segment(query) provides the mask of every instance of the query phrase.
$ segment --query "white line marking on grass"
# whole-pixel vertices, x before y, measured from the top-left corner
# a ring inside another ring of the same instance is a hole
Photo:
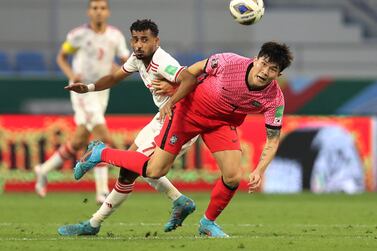
[[[258,223],[254,224],[244,223],[237,224],[227,223],[218,223],[222,226],[239,227],[243,227],[247,228],[252,227],[252,228],[259,227],[295,227],[299,228],[312,227],[329,228],[334,227],[345,228],[349,227],[360,228],[371,228],[369,227],[375,228],[377,227],[377,223],[373,224],[351,224],[353,223],[347,224],[293,224],[289,225],[285,224],[268,224]],[[131,227],[138,226],[145,227],[158,226],[162,226],[162,223],[135,222],[125,222],[109,223],[105,222],[102,226],[118,226]],[[9,222],[0,222],[0,226],[37,226],[41,225],[46,226],[60,226],[68,224],[75,224],[79,222],[65,223],[39,223]],[[185,222],[184,226],[198,226],[198,224],[186,224]]]
[[[0,241],[54,241],[73,241],[80,240],[95,241],[112,240],[127,241],[150,240],[197,240],[218,239],[216,238],[197,236],[180,236],[160,237],[156,236],[150,237],[137,236],[129,237],[115,237],[87,236],[70,236],[68,237],[63,237],[41,238],[36,237],[34,238],[0,238]],[[224,238],[224,240],[231,239],[229,240],[240,239],[285,239],[289,240],[306,239],[309,237],[302,235],[290,235],[292,236],[284,235],[273,236],[259,235],[244,235],[240,236],[231,236],[228,238]],[[332,236],[326,238],[335,239],[363,239],[361,240],[375,239],[375,236],[357,235],[351,235],[349,236]],[[317,239],[322,239],[323,237],[318,236]],[[310,237],[313,239],[314,237]]]

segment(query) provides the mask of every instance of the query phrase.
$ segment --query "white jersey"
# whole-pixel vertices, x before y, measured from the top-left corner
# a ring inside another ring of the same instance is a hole
[[[66,40],[63,46],[64,51],[73,55],[72,68],[75,74],[80,76],[82,82],[89,84],[96,81],[102,77],[111,73],[114,60],[116,57],[128,57],[129,54],[123,34],[116,28],[108,25],[104,33],[97,33],[92,30],[89,25],[83,25],[74,29],[68,33]],[[106,123],[104,116],[107,107],[109,96],[109,90],[97,92],[93,92],[82,94],[70,92],[71,100],[74,113],[74,120],[77,125],[84,125],[90,131],[97,125]]]
[[[149,65],[145,67],[144,63],[133,54],[130,57],[122,67],[123,71],[130,73],[139,72],[140,75],[145,85],[150,91],[153,97],[154,102],[157,107],[161,108],[169,98],[169,96],[159,95],[155,93],[155,90],[152,86],[152,79],[162,79],[164,78],[171,82],[176,83],[179,75],[185,67],[181,66],[173,57],[161,48],[159,47],[155,52]],[[155,150],[156,146],[154,139],[160,132],[164,122],[159,120],[160,115],[157,113],[148,125],[145,126],[138,134],[134,141],[138,148],[137,151],[147,156],[152,155]],[[197,140],[198,136],[197,136],[185,144],[182,148],[179,156],[185,153],[192,144]]]
[[[176,83],[179,75],[185,67],[181,66],[171,55],[159,47],[155,52],[149,65],[145,67],[144,63],[133,54],[130,57],[127,61],[122,67],[123,71],[130,73],[139,72],[140,75],[145,85],[150,91],[153,97],[154,103],[158,108],[162,107],[169,98],[168,96],[155,94],[155,90],[152,86],[152,80],[157,79],[166,79],[171,82]]]
[[[68,33],[66,40],[68,44],[76,50],[73,56],[72,68],[75,74],[80,75],[83,82],[88,83],[94,82],[100,78],[111,73],[113,63],[116,56],[120,57],[128,57],[130,52],[127,48],[124,36],[118,29],[112,26],[108,25],[104,33],[97,33],[92,30],[89,25],[83,25],[74,29]]]

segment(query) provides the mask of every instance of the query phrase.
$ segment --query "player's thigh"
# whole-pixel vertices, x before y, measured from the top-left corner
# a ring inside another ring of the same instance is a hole
[[[230,126],[228,125],[219,127],[213,130],[202,134],[202,137],[204,142],[212,153],[215,158],[222,173],[224,181],[227,184],[237,186],[241,178],[242,174],[240,165],[241,163],[241,149],[236,127]]]
[[[241,161],[241,151],[239,150],[223,150],[225,151],[220,151],[213,153],[213,155],[220,169],[225,183],[232,186],[238,186],[238,185],[242,178]]]
[[[203,129],[198,126],[199,123],[195,123],[190,116],[181,109],[178,109],[174,111],[171,119],[166,119],[159,134],[155,138],[156,145],[162,149],[166,151],[175,155],[179,154],[182,148],[182,146],[201,133]]]
[[[76,128],[71,142],[74,149],[77,150],[83,147],[87,144],[89,139],[90,133],[86,127],[85,125],[78,125]]]
[[[161,149],[162,148],[156,147],[154,154],[152,156],[148,162],[147,169],[146,171],[147,177],[154,178],[159,178],[167,174],[174,162],[176,155]]]
[[[236,127],[227,125],[224,125],[210,131],[205,132],[201,135],[204,142],[209,149],[212,153],[220,151],[229,150],[240,150],[241,148],[239,139]]]
[[[156,144],[154,140],[155,137],[160,133],[163,123],[157,119],[159,117],[159,113],[143,128],[142,128],[136,137],[134,141],[134,143],[137,147],[137,151],[147,156],[151,156],[155,150]]]

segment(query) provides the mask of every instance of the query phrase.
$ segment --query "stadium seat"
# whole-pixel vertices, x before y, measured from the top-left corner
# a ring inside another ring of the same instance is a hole
[[[11,75],[13,73],[12,68],[10,61],[9,56],[6,52],[0,51],[0,75]]]
[[[44,59],[42,53],[35,51],[21,51],[16,54],[16,70],[18,74],[25,75],[44,75],[48,73]]]

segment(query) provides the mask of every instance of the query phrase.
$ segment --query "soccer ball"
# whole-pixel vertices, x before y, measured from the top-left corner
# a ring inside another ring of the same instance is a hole
[[[229,7],[231,14],[238,23],[245,25],[249,25],[253,24],[257,22],[261,19],[264,14],[264,4],[263,0],[231,0],[229,6]]]

